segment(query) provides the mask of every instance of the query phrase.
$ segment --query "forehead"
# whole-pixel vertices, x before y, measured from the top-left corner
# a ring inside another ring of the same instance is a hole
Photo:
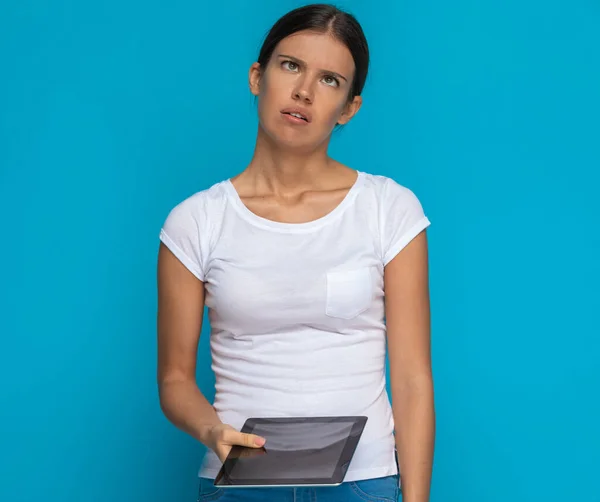
[[[317,33],[309,31],[302,31],[293,34],[280,41],[275,50],[275,55],[280,53],[298,58],[305,62],[308,66],[336,72],[346,76],[351,76],[354,70],[354,61],[351,53],[345,44],[336,39],[329,34]]]

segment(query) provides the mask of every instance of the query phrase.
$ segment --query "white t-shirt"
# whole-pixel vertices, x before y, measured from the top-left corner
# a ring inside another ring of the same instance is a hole
[[[384,266],[430,223],[414,193],[390,178],[359,172],[355,183],[341,203],[325,216],[307,223],[280,223],[260,217],[246,208],[229,179],[186,198],[171,210],[160,233],[160,239],[205,286],[205,301],[209,310],[212,364],[216,382],[215,408],[220,420],[239,430],[248,417],[364,415],[369,418],[344,481],[374,478],[396,474],[394,423],[386,385],[385,361],[386,331],[384,320]],[[209,449],[198,475],[214,479],[222,463]]]

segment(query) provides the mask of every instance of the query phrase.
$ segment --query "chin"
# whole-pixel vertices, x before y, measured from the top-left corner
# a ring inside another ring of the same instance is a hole
[[[296,130],[285,127],[281,127],[281,124],[275,125],[262,123],[261,127],[271,143],[278,148],[303,152],[310,152],[316,150],[323,142],[326,138],[322,139],[300,133]]]

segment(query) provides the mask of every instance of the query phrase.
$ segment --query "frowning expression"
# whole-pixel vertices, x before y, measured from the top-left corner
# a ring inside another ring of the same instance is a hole
[[[275,48],[266,68],[261,68],[257,62],[250,68],[250,89],[259,99],[259,115],[261,126],[272,139],[287,146],[305,149],[316,149],[328,139],[336,124],[345,124],[356,114],[361,104],[360,95],[349,100],[355,69],[352,54],[344,44],[329,34],[301,31],[284,38]]]

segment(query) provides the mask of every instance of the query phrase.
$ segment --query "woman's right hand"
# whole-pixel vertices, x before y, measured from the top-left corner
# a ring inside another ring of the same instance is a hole
[[[228,424],[219,424],[211,427],[209,434],[209,446],[217,455],[222,463],[224,462],[234,445],[238,445],[257,449],[262,448],[266,441],[265,438],[252,434],[242,433],[238,431]]]

